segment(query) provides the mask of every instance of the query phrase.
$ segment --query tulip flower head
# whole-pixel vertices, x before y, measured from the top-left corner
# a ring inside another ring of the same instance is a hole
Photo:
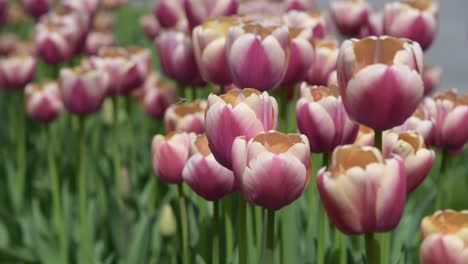
[[[283,3],[275,1],[255,0],[250,0],[248,1],[241,1],[239,5],[238,12],[238,14],[246,15],[247,14],[269,14],[280,15],[285,11]]]
[[[90,32],[87,36],[85,46],[85,50],[87,54],[92,55],[96,55],[101,48],[106,47],[110,47],[115,46],[116,42],[115,38],[111,32],[102,32],[97,31],[93,32]]]
[[[232,154],[231,149],[235,138],[239,136],[245,136],[246,140],[249,140],[257,135],[258,133],[276,129],[278,124],[278,105],[275,99],[266,92],[261,93],[257,90],[247,88],[242,90],[235,88],[220,96],[210,94],[208,98],[208,106],[205,117],[205,129],[208,139],[211,151],[218,162],[227,168],[232,170]]]
[[[93,30],[96,31],[105,31],[109,32],[113,30],[116,24],[116,20],[113,14],[106,12],[99,12],[94,16],[93,23]]]
[[[192,142],[191,151],[191,156],[184,167],[183,176],[184,181],[199,195],[205,199],[211,201],[217,200],[233,192],[236,188],[233,172],[220,165],[215,159],[209,148],[206,135],[200,135]]]
[[[389,3],[385,6],[384,13],[384,30],[385,34],[396,37],[407,38],[419,43],[424,51],[431,46],[436,34],[438,19],[438,4],[432,0],[405,0],[400,2]]]
[[[25,92],[26,98],[26,107],[28,115],[33,119],[45,123],[50,123],[58,118],[63,108],[63,104],[59,88],[57,82],[46,81],[38,84],[29,84],[26,88]]]
[[[33,81],[36,71],[36,66],[37,62],[34,56],[26,54],[22,54],[14,54],[0,59],[0,74],[2,82],[1,88],[11,91],[24,89],[27,84]]]
[[[284,4],[287,11],[295,10],[302,11],[311,11],[315,9],[316,7],[316,1],[314,0],[285,0]]]
[[[203,133],[205,129],[204,123],[205,113],[207,106],[206,101],[197,100],[193,102],[185,102],[178,104],[174,104],[168,108],[164,116],[166,131],[169,132],[175,131],[178,132],[193,132],[197,134]]]
[[[377,232],[386,232],[395,228],[400,221],[404,209],[406,197],[406,175],[403,161],[395,156],[385,160],[379,150],[373,147],[361,147],[353,145],[338,146],[333,153],[330,166],[320,169],[317,179],[317,183],[321,199],[330,221],[342,232],[349,235],[356,235]]]
[[[234,174],[242,195],[247,201],[271,210],[278,210],[299,198],[309,183],[312,171],[310,156],[309,142],[306,136],[297,134],[285,134],[275,131],[263,132],[248,140],[244,137],[237,137],[233,144],[232,153]]]
[[[374,130],[368,127],[361,125],[359,125],[359,130],[356,138],[353,144],[353,145],[362,146],[360,147],[366,146],[370,146],[370,147],[374,146],[375,141],[374,143],[375,134]]]
[[[422,98],[424,89],[421,75],[422,71],[422,51],[417,43],[406,40],[384,36],[382,37],[369,37],[361,40],[353,39],[345,41],[341,47],[337,65],[337,70],[339,86],[345,107],[351,118],[362,124],[381,131],[400,125],[415,111]]]
[[[162,27],[169,28],[175,27],[181,20],[185,19],[185,15],[183,7],[183,0],[160,0],[156,2],[154,10],[154,16],[158,19],[159,23]]]
[[[384,21],[383,14],[382,12],[372,12],[369,16],[367,22],[360,28],[358,36],[361,38],[363,38],[371,36],[380,36],[384,35],[384,30],[383,25]]]
[[[426,148],[425,146],[423,137],[415,132],[406,132],[399,134],[389,131],[384,134],[383,152],[385,157],[391,157],[392,154],[397,155],[404,161],[405,168],[407,176],[407,192],[410,193],[419,186],[428,175],[435,161],[435,155],[434,151]]]
[[[440,67],[434,66],[432,67],[424,67],[423,74],[422,73],[424,85],[424,95],[428,95],[429,94],[433,91],[439,86],[442,73],[442,69]]]
[[[437,211],[434,215],[425,217],[422,221],[421,225],[422,241],[420,249],[420,264],[431,264],[448,263],[461,264],[468,263],[468,241],[467,237],[468,227],[468,210],[461,211],[445,210],[443,211]]]
[[[170,133],[165,136],[159,134],[154,137],[152,143],[152,157],[153,167],[157,176],[163,181],[169,183],[179,183],[183,182],[182,173],[185,165],[190,156],[190,145],[195,138],[195,134],[183,132],[184,133]]]
[[[36,19],[40,18],[43,15],[47,13],[50,9],[52,5],[52,0],[22,0],[21,2],[24,9],[29,15]]]
[[[359,31],[361,27],[367,23],[369,14],[371,11],[371,7],[366,0],[333,0],[330,5],[330,9],[331,15],[337,27],[342,34],[350,36],[355,36]]]
[[[301,86],[301,97],[297,103],[296,108],[296,114],[299,131],[308,137],[311,151],[318,153],[325,153],[332,152],[338,145],[351,144],[355,141],[359,129],[359,125],[350,119],[347,115],[338,92],[337,87],[313,86],[309,86],[304,83]]]
[[[295,28],[302,29],[303,32],[302,35],[307,38],[312,39],[322,39],[326,37],[330,33],[328,29],[330,27],[324,14],[319,12],[303,12],[294,10],[286,13],[282,16],[282,22],[286,25],[291,28]]]
[[[435,122],[428,112],[425,108],[423,104],[420,104],[412,116],[407,119],[402,125],[394,128],[392,130],[399,133],[410,131],[414,131],[423,137],[425,145],[432,145],[434,141],[435,126]]]
[[[161,26],[158,21],[159,20],[155,19],[153,15],[146,15],[140,18],[140,26],[144,31],[146,35],[150,40],[154,40],[159,34],[161,30]]]
[[[315,57],[311,67],[308,71],[306,78],[306,80],[309,84],[316,85],[326,85],[332,73],[336,70],[337,62],[339,51],[336,41],[332,40],[314,40],[315,52]]]
[[[85,13],[86,14],[91,16],[95,14],[97,10],[100,3],[100,0],[64,0],[62,4],[66,7],[76,11]]]
[[[234,15],[237,13],[238,5],[238,0],[219,0],[215,1],[207,0],[183,0],[185,13],[189,23],[189,28],[192,29],[198,25],[202,24],[206,19],[211,18]]]

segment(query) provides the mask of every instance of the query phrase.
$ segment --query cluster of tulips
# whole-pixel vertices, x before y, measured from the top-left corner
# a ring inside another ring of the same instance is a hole
[[[22,0],[22,9],[36,20],[31,45],[11,35],[1,35],[0,42],[0,89],[11,92],[19,91],[27,113],[34,120],[48,124],[58,119],[64,109],[79,118],[80,153],[78,174],[79,202],[82,241],[90,241],[86,165],[86,117],[101,110],[106,98],[111,98],[115,117],[114,183],[118,191],[123,189],[117,112],[119,97],[136,99],[149,116],[162,122],[167,133],[154,135],[151,146],[151,159],[157,179],[178,187],[183,263],[189,263],[194,259],[190,244],[185,183],[199,196],[213,203],[212,263],[227,263],[220,254],[220,219],[227,210],[219,201],[238,192],[238,220],[237,258],[240,264],[246,264],[250,252],[246,245],[247,211],[250,206],[261,206],[260,223],[265,223],[266,239],[262,260],[266,263],[275,263],[275,225],[286,219],[275,219],[275,213],[299,199],[308,188],[313,195],[308,203],[311,211],[318,200],[318,218],[306,220],[318,225],[316,259],[312,262],[325,263],[325,231],[331,229],[337,232],[341,263],[347,263],[348,236],[364,235],[367,263],[390,263],[391,232],[400,224],[408,198],[425,180],[436,162],[436,152],[441,156],[440,174],[434,179],[437,190],[433,209],[437,212],[421,221],[420,263],[468,263],[468,211],[443,210],[451,200],[445,196],[441,181],[448,177],[447,168],[450,157],[461,154],[468,142],[468,95],[458,95],[456,89],[432,94],[438,85],[441,73],[439,67],[426,67],[422,60],[436,36],[438,4],[430,0],[404,0],[387,4],[382,12],[376,12],[366,0],[330,1],[330,12],[321,12],[312,0],[257,1],[218,0],[160,0],[155,3],[154,13],[141,17],[140,26],[154,45],[164,77],[152,69],[152,54],[150,49],[133,46],[119,47],[112,31],[116,21],[105,11],[124,5],[123,1],[69,0],[55,6],[51,0]],[[18,167],[24,167],[24,124],[19,121],[18,152]],[[18,169],[19,184],[14,201],[21,208],[25,170]],[[9,14],[6,1],[0,1],[0,22],[7,23]],[[35,77],[40,63],[50,70],[49,79]],[[82,247],[83,263],[89,263],[92,248]],[[335,27],[347,39],[340,44],[333,34]],[[322,164],[312,164],[311,153],[322,155]],[[60,220],[60,205],[53,205]],[[315,176],[311,165],[321,167]],[[61,199],[58,191],[53,193],[56,201]]]

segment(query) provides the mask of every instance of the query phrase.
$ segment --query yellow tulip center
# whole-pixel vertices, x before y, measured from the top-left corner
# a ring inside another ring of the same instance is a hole
[[[446,234],[450,234],[457,233],[460,229],[468,227],[468,212],[461,212],[451,211],[447,210],[430,217],[432,224],[436,227],[439,233]]]
[[[201,155],[206,156],[210,155],[211,153],[211,151],[209,147],[208,142],[206,135],[199,135],[195,140],[194,145],[195,143],[196,148]]]
[[[241,90],[236,88],[229,91],[225,94],[221,95],[220,98],[226,102],[228,104],[232,105],[232,108],[236,106],[247,98],[252,95],[256,95],[257,96],[261,95],[261,92],[255,89],[248,88],[244,89]]]
[[[382,38],[368,37],[356,42],[354,45],[354,52],[356,60],[356,70],[359,70],[369,65],[375,64],[379,64],[392,65],[397,52],[404,50],[405,41],[401,39],[390,37]]]
[[[273,132],[269,132],[260,134],[254,137],[253,141],[261,144],[270,152],[277,154],[285,153],[294,145],[302,142],[302,138],[296,134],[284,134],[280,132],[275,131]]]

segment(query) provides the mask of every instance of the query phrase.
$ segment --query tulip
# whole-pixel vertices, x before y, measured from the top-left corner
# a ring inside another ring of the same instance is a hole
[[[186,84],[190,84],[196,81],[201,77],[196,62],[192,42],[189,36],[182,32],[168,31],[160,34],[155,40],[155,44],[159,57],[161,67],[165,75],[170,78]]]
[[[20,42],[20,39],[15,35],[17,34],[7,33],[3,33],[0,37],[0,56],[7,56],[15,52],[16,49]]]
[[[428,49],[434,40],[437,30],[438,4],[431,0],[407,0],[403,1],[386,4],[384,11],[384,30],[385,34],[402,38],[407,38],[419,43],[424,50]]]
[[[92,32],[87,35],[85,46],[86,53],[92,55],[96,55],[101,48],[104,47],[110,47],[115,46],[116,42],[116,41],[112,33],[108,32],[103,32],[95,31],[97,32]]]
[[[433,99],[427,98],[424,101],[424,106],[435,122],[435,139],[434,146],[450,151],[448,152],[457,152],[463,149],[465,144],[468,142],[468,117],[468,94],[461,97],[457,96],[457,92],[454,88],[453,90],[448,91],[435,95]]]
[[[359,130],[359,125],[349,119],[347,115],[338,92],[337,87],[309,86],[304,83],[301,86],[301,97],[297,103],[296,109],[297,121],[299,131],[308,137],[311,151],[317,153],[327,153],[332,152],[338,145],[350,144],[354,142]]]
[[[193,102],[186,102],[178,104],[173,105],[168,108],[164,116],[165,124],[167,132],[193,132],[197,134],[203,133],[205,129],[204,123],[205,113],[207,107],[207,103],[205,101],[197,100]]]
[[[325,38],[327,34],[330,34],[329,30],[329,26],[326,18],[322,13],[318,12],[312,12],[308,13],[293,10],[286,13],[282,16],[282,22],[290,28],[296,28],[302,30],[301,34],[306,38],[311,39],[321,39]]]
[[[358,34],[360,38],[363,38],[371,36],[380,36],[384,35],[383,22],[383,14],[380,12],[372,12],[369,16],[367,21],[360,29],[359,34]]]
[[[290,29],[291,35],[290,52],[290,56],[287,68],[286,73],[281,83],[284,86],[291,86],[304,80],[309,70],[313,63],[314,59],[314,51],[313,40],[310,40],[304,37],[299,30]]]
[[[273,2],[262,0],[250,0],[248,1],[241,1],[238,8],[238,14],[243,14],[241,15],[250,14],[264,14],[281,15],[284,11],[284,7],[283,3],[279,2]]]
[[[102,0],[101,2],[103,7],[107,9],[115,9],[124,6],[126,3],[127,5],[127,0]]]
[[[398,155],[403,160],[407,176],[407,184],[406,182],[407,192],[409,193],[416,189],[428,175],[435,161],[435,154],[433,150],[426,149],[423,137],[415,132],[404,132],[399,134],[394,132],[388,131],[384,136],[383,152],[385,157],[391,157],[391,155]]]
[[[71,69],[62,69],[60,72],[60,76],[59,83],[65,107],[71,112],[80,116],[84,116],[98,111],[101,107],[108,90],[110,77],[105,72],[94,69],[82,67],[78,67]]]
[[[273,26],[265,27],[257,23],[249,23],[231,27],[228,34],[226,47],[228,63],[231,71],[234,84],[241,88],[250,87],[263,91],[269,90],[279,85],[285,75],[289,59],[288,45],[289,47],[289,29],[285,26]]]
[[[199,135],[193,142],[191,146],[191,156],[184,168],[182,176],[185,182],[199,195],[205,199],[211,201],[217,200],[235,191],[234,178],[233,172],[220,165],[215,159],[208,146],[208,141],[206,135]]]
[[[50,123],[58,118],[63,108],[62,100],[59,88],[57,82],[46,81],[39,84],[29,84],[26,88],[25,92],[26,98],[26,107],[28,115],[35,120],[45,123]]]
[[[151,15],[146,15],[140,18],[140,26],[144,31],[147,37],[152,40],[158,36],[161,30],[161,27],[157,19],[153,18],[155,17]]]
[[[409,131],[415,131],[424,138],[424,143],[427,145],[432,145],[434,141],[435,123],[432,117],[430,117],[428,111],[421,104],[416,110],[411,117],[410,117],[400,126],[393,128],[392,130],[398,133]]]
[[[306,136],[297,134],[285,134],[275,131],[270,131],[261,133],[249,140],[242,136],[236,138],[233,144],[232,151],[234,175],[244,198],[248,201],[271,210],[277,210],[291,203],[299,198],[309,183],[312,171],[312,167],[310,159],[309,143]]]
[[[439,67],[433,66],[435,67],[424,67],[423,74],[422,74],[424,85],[424,95],[428,95],[429,94],[439,86],[442,72],[442,69]]]
[[[100,3],[100,0],[66,0],[62,2],[63,6],[79,12],[82,12],[88,15],[94,15],[97,10]]]
[[[328,87],[333,86],[339,87],[338,86],[337,74],[336,70],[334,71],[330,74],[328,79],[327,81],[327,85]]]
[[[215,83],[221,85],[227,85],[232,83],[231,73],[226,60],[226,51],[225,47],[227,34],[230,27],[234,25],[234,19],[230,18],[219,18],[217,19],[212,19],[207,21],[193,30],[193,45],[196,59],[202,78],[206,81]]]
[[[166,110],[169,106],[177,102],[177,87],[166,82],[160,81],[158,76],[153,72],[147,79],[144,84],[142,89],[137,89],[135,92],[135,96],[139,101],[142,106],[143,110],[149,115],[153,117],[158,119],[163,117]]]
[[[371,129],[371,128],[361,125],[359,125],[359,130],[356,138],[353,144],[353,145],[362,146],[360,147],[367,146],[374,146],[374,139],[375,135],[374,130]]]
[[[159,134],[154,137],[151,145],[153,167],[158,177],[163,181],[169,183],[179,183],[183,182],[182,173],[185,165],[190,156],[189,153],[190,145],[195,138],[195,134],[183,132],[181,133],[170,133],[165,136]]]
[[[27,84],[33,81],[36,71],[36,60],[33,56],[26,54],[15,54],[4,58],[0,58],[0,74],[2,81],[1,88],[11,91],[24,89]]]
[[[45,60],[46,63],[56,65],[65,62],[73,56],[74,51],[77,41],[79,32],[78,31],[78,25],[70,26],[61,23],[50,21],[41,22],[36,25],[35,42],[37,52],[40,57]]]
[[[350,36],[354,36],[358,33],[360,29],[368,20],[369,13],[371,12],[371,7],[366,0],[341,0],[337,1],[332,1],[330,5],[330,9],[331,15],[337,27],[342,34]]]
[[[315,0],[287,0],[283,3],[285,4],[285,9],[288,11],[294,10],[303,11],[310,11],[316,8],[316,5]]]
[[[111,13],[103,12],[99,12],[98,14],[94,16],[93,23],[93,29],[96,31],[112,31],[114,28],[116,24],[115,18]]]
[[[395,228],[401,219],[406,199],[406,175],[403,161],[395,156],[385,160],[379,150],[373,147],[361,147],[353,145],[338,146],[333,152],[331,166],[320,169],[317,179],[318,190],[325,209],[330,220],[341,232],[350,235],[366,234],[376,232],[386,232]]]
[[[185,17],[183,6],[183,0],[160,0],[156,2],[154,10],[154,15],[158,20],[162,27],[169,28],[175,27],[179,22],[179,21],[184,19]]]
[[[370,37],[359,40],[354,39],[345,41],[341,47],[337,65],[338,82],[345,107],[350,117],[360,123],[376,130],[382,131],[402,124],[416,109],[423,95],[424,88],[421,76],[422,68],[422,51],[417,43],[406,40],[384,36],[382,37]]]
[[[21,2],[24,9],[28,14],[37,20],[38,18],[50,11],[52,4],[52,0],[22,0]]]
[[[431,264],[448,263],[461,264],[468,263],[468,241],[467,237],[468,217],[468,211],[465,210],[461,211],[446,210],[442,211],[438,211],[431,216],[428,216],[423,219],[421,225],[422,241],[420,249],[420,264]]]
[[[276,129],[278,124],[278,106],[276,100],[265,92],[262,93],[253,89],[246,88],[242,90],[238,89],[233,89],[220,96],[210,94],[208,98],[208,105],[205,117],[205,126],[210,148],[214,156],[219,163],[229,169],[232,169],[232,156],[231,149],[235,138],[239,136],[245,136],[246,140],[249,140],[257,135],[258,133]]]
[[[205,0],[185,0],[183,1],[185,13],[189,23],[189,28],[192,29],[198,25],[202,24],[206,19],[211,18],[223,16],[228,16],[233,15],[237,13],[238,5],[238,0],[219,0],[215,1]]]
[[[306,77],[306,81],[310,84],[315,85],[326,85],[330,77],[331,73],[335,71],[336,67],[339,50],[335,41],[327,40],[314,40],[315,48],[315,58],[308,72]]]

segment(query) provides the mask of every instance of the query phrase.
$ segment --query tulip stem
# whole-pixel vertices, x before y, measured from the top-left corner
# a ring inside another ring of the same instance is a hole
[[[382,138],[383,134],[382,136],[382,131],[375,130],[374,143],[375,147],[379,149],[381,152],[383,149],[382,140],[383,140]]]
[[[189,254],[189,244],[188,246],[189,241],[188,226],[187,212],[186,203],[183,191],[183,187],[182,183],[178,183],[179,202],[180,218],[182,229],[182,235],[183,257],[183,264],[188,264],[190,263]]]
[[[247,254],[248,256],[247,245],[247,206],[246,202],[243,197],[240,196],[239,199],[240,199],[239,216],[239,227],[238,250],[238,254],[239,264],[246,264],[247,262]]]
[[[121,168],[120,145],[119,129],[118,120],[118,99],[117,95],[112,97],[113,107],[113,145],[114,147],[113,154],[114,176],[116,192],[117,197],[119,197],[119,194],[121,190],[121,180],[120,176]]]
[[[347,236],[343,234],[337,229],[336,230],[337,234],[338,232],[340,247],[339,256],[339,263],[342,264],[346,264],[347,262]]]
[[[275,236],[274,238],[275,226],[275,211],[271,210],[267,210],[267,236],[266,253],[265,264],[273,264],[274,262],[274,244]]]
[[[443,149],[441,155],[441,160],[440,171],[436,186],[437,190],[436,197],[435,208],[436,210],[441,209],[442,203],[443,194],[443,190],[442,185],[443,187],[442,181],[443,183],[445,177],[448,161],[448,155],[449,157],[447,150]]]
[[[325,211],[322,203],[319,204],[318,234],[317,249],[318,263],[321,264],[325,263],[325,229],[327,228],[327,224]],[[327,167],[329,163],[329,155],[326,151],[322,155],[322,163],[323,167]]]
[[[225,224],[224,222],[225,227],[225,231],[226,251],[226,258],[227,262],[230,262],[232,258],[233,254],[233,233],[232,218],[231,218],[233,213],[232,210],[232,202],[233,204],[232,196],[225,198],[223,202],[225,210],[224,209]]]
[[[16,118],[17,129],[16,134],[17,132],[17,174],[18,172],[17,179],[14,180],[17,184],[13,199],[14,207],[18,212],[22,209],[23,204],[24,192],[26,180],[26,120],[24,100],[24,94],[22,90],[15,93],[18,102],[16,106],[17,108],[17,120]]]
[[[80,219],[81,225],[81,231],[82,239],[81,243],[82,247],[82,263],[92,263],[91,255],[89,231],[87,212],[87,185],[86,162],[86,153],[85,130],[85,117],[79,117],[79,144],[80,148],[79,155],[79,173],[78,177],[79,195]]]
[[[219,223],[220,213],[219,211],[220,207],[219,202],[220,201],[216,200],[213,203],[213,242],[212,263],[215,264],[219,264]]]
[[[365,243],[366,249],[367,263],[372,264],[380,264],[380,246],[375,234],[373,233],[369,233],[365,235]]]

